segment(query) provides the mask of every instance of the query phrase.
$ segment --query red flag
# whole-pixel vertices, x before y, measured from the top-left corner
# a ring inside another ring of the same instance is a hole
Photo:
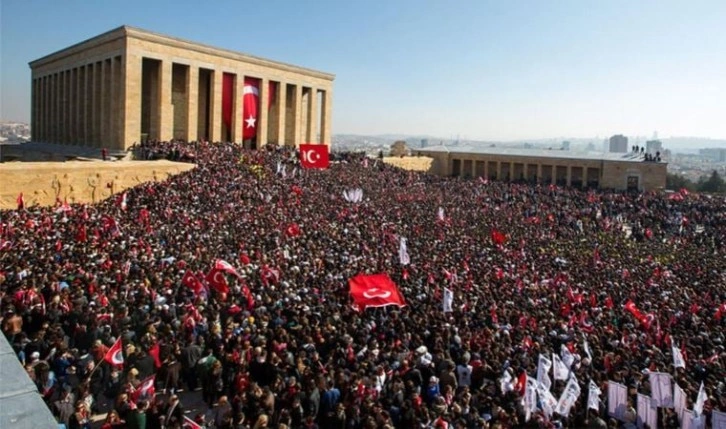
[[[280,277],[280,273],[279,269],[273,268],[267,265],[263,265],[260,271],[263,283],[266,285],[269,283],[275,284],[279,281]]]
[[[286,234],[291,237],[296,237],[300,235],[301,234],[301,230],[298,224],[294,223],[291,223],[286,229]]]
[[[204,429],[201,425],[197,423],[193,420],[186,416],[184,416],[184,420],[182,425],[182,429]]]
[[[405,306],[406,304],[395,283],[391,280],[387,274],[364,275],[362,274],[349,279],[350,293],[356,306],[361,310],[371,307],[380,307],[394,305],[401,307]]]
[[[22,191],[18,196],[16,200],[17,204],[17,210],[23,210],[25,206],[25,203]]]
[[[191,270],[186,270],[184,275],[182,279],[182,283],[189,288],[193,290],[195,294],[199,294],[203,289],[203,285],[199,279],[197,278]]]
[[[155,376],[153,373],[152,375],[144,379],[134,391],[132,392],[131,397],[132,401],[135,402],[142,398],[152,398],[155,394]]]
[[[226,261],[221,259],[217,259],[214,266],[215,269],[223,271],[234,275],[239,278],[241,276],[237,271],[231,264]]]
[[[242,289],[242,293],[245,298],[247,301],[247,310],[250,311],[254,308],[255,301],[253,296],[248,286],[244,285]]]
[[[514,391],[520,396],[524,396],[526,387],[527,375],[526,371],[522,370],[518,376],[514,386]]]
[[[210,270],[206,276],[206,280],[210,287],[219,293],[224,294],[229,294],[229,287],[226,279],[224,275],[224,271],[220,269],[215,267]]]
[[[104,360],[112,365],[117,366],[122,366],[124,362],[122,347],[122,342],[120,337],[114,344],[107,352],[104,357]]]
[[[249,257],[246,253],[243,253],[239,255],[239,260],[242,265],[249,265],[251,261]]]
[[[149,350],[149,354],[154,360],[155,366],[158,370],[162,365],[160,358],[160,347],[157,341]]]
[[[494,244],[497,245],[503,245],[506,241],[506,236],[501,232],[495,229],[493,229],[491,233],[491,237]]]
[[[315,168],[324,169],[329,167],[329,149],[327,145],[321,144],[300,144],[300,160],[303,168]]]
[[[243,140],[252,139],[256,137],[257,133],[257,126],[259,103],[259,79],[249,78],[245,77],[244,81],[243,96]]]

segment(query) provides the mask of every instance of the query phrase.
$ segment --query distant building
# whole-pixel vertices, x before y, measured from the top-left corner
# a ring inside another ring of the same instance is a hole
[[[424,148],[428,146],[428,139],[421,139],[420,143],[420,147],[423,148]]]
[[[570,151],[570,141],[563,141],[562,144],[562,150]]]
[[[596,150],[595,144],[593,142],[589,142],[586,147],[586,151],[592,152]]]
[[[667,162],[644,162],[641,156],[630,153],[582,153],[542,149],[529,149],[501,147],[472,147],[462,146],[456,147],[434,146],[423,149],[413,150],[413,154],[431,157],[433,161],[429,172],[436,175],[472,178],[484,177],[490,180],[527,182],[547,185],[552,184],[582,188],[599,188],[646,191],[665,188]]]
[[[704,158],[708,159],[715,162],[726,162],[726,148],[708,148],[704,149],[699,149],[699,155]]]
[[[650,140],[646,142],[646,153],[653,155],[654,155],[658,152],[662,152],[663,151],[662,142],[659,140]]]
[[[609,152],[614,153],[628,153],[628,138],[620,134],[610,137],[609,142]]]

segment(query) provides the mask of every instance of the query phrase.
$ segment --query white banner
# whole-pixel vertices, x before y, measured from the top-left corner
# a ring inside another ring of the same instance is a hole
[[[454,296],[453,291],[447,288],[444,288],[443,299],[443,312],[445,313],[454,311],[453,310],[453,304]]]
[[[712,414],[712,428],[715,429],[726,429],[726,412],[721,412],[713,409]]]
[[[548,375],[549,371],[552,366],[552,362],[544,356],[540,354],[538,359],[538,363],[537,378],[538,385],[542,385],[548,392],[551,388],[552,383]]]
[[[637,420],[636,422],[638,429],[642,429],[647,424],[651,428],[658,428],[657,408],[652,405],[652,400],[649,396],[638,393],[637,396]]]
[[[437,213],[437,219],[440,221],[444,221],[445,219],[444,209],[441,207],[439,207]]]
[[[575,360],[575,357],[563,343],[561,346],[561,355],[563,363],[565,364],[568,369],[571,369],[573,364]]]
[[[683,421],[683,413],[686,408],[686,395],[682,388],[676,383],[674,383],[674,389],[673,402],[674,402],[673,406],[675,410],[678,417],[679,421]]]
[[[608,415],[617,419],[618,420],[623,421],[627,406],[627,389],[625,385],[611,381],[608,381]]]
[[[567,366],[563,363],[559,356],[553,353],[552,357],[553,367],[554,367],[553,371],[554,379],[555,381],[560,380],[567,380],[569,375],[569,370]]]
[[[666,407],[668,408],[673,407],[673,393],[672,382],[670,374],[665,373],[649,372],[649,378],[654,406],[659,407]]]

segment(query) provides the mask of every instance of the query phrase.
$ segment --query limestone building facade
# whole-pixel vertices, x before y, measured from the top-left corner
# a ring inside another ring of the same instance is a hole
[[[598,188],[645,191],[665,189],[667,162],[645,162],[643,155],[631,153],[582,153],[559,150],[545,150],[498,147],[456,147],[436,146],[413,150],[413,154],[433,158],[430,173],[447,176],[474,178],[482,177],[490,180],[509,181],[524,181],[532,183],[549,184],[587,188]]]
[[[29,63],[32,74],[31,125],[33,141],[124,150],[143,139],[172,140],[233,141],[259,147],[267,143],[294,146],[307,142],[331,144],[332,99],[334,75],[184,40],[128,26],[122,26]],[[254,92],[260,105],[256,116],[254,137],[244,138],[243,100],[249,78],[258,83]]]

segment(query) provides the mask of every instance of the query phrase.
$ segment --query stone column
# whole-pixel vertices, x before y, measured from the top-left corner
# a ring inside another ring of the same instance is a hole
[[[571,165],[567,165],[566,180],[566,184],[567,186],[571,186],[572,168],[572,166]]]
[[[141,135],[141,101],[142,87],[141,83],[142,77],[142,56],[128,52],[122,58],[121,69],[122,67],[122,90],[124,94],[123,100],[124,104],[122,109],[123,115],[123,128],[121,141],[125,149],[140,141]]]
[[[99,124],[100,96],[100,62],[94,62],[92,66],[92,80],[90,89],[92,94],[91,96],[92,100],[91,113],[92,111],[91,120],[91,134],[92,138],[91,142],[91,146],[96,147],[100,146],[99,130],[100,128]]]
[[[89,134],[89,108],[90,102],[89,81],[89,69],[88,64],[84,64],[83,69],[83,95],[82,93],[83,101],[83,114],[82,112],[83,120],[83,145],[86,146],[90,143]]]
[[[65,95],[64,102],[64,118],[65,124],[64,143],[68,144],[72,144],[73,127],[72,112],[72,95],[73,91],[72,84],[72,69],[67,69],[64,78],[64,91]]]
[[[232,123],[233,127],[232,140],[237,143],[243,144],[243,133],[244,125],[243,110],[244,88],[244,82],[245,76],[241,73],[237,73],[235,79],[235,87],[233,92],[234,96],[233,103],[233,114]]]
[[[55,78],[56,82],[55,118],[56,123],[55,124],[55,143],[62,143],[63,141],[62,137],[63,133],[62,114],[62,72],[57,72]]]
[[[293,101],[294,105],[293,109],[294,113],[294,121],[292,125],[292,130],[293,140],[291,143],[294,147],[298,147],[302,141],[301,118],[302,120],[302,86],[296,83],[295,88],[294,99]]]
[[[265,78],[260,79],[259,96],[259,110],[257,120],[257,147],[258,149],[266,145],[268,140],[268,130],[269,96],[269,79]]]
[[[209,139],[213,142],[217,142],[221,140],[222,124],[222,90],[223,74],[221,70],[216,69],[211,73],[212,85],[212,94],[210,94],[210,121]]]
[[[279,146],[287,146],[286,135],[286,114],[287,108],[286,104],[287,96],[287,84],[281,80],[278,84],[277,97],[277,107],[278,111],[277,122],[277,133],[278,135],[277,142]]]
[[[76,134],[75,126],[76,128],[75,105],[75,68],[68,69],[68,77],[67,81],[68,85],[67,108],[67,117],[68,125],[67,140],[69,144],[76,145]]]
[[[318,143],[317,133],[318,123],[317,100],[317,89],[313,87],[310,90],[308,98],[308,110],[307,121],[308,125],[307,128],[306,139],[308,143]]]
[[[173,65],[172,61],[166,60],[161,60],[159,67],[160,76],[159,79],[159,94],[158,98],[159,102],[158,110],[159,114],[159,138],[163,141],[170,141],[173,137],[173,121],[174,117],[172,99],[172,73]]]
[[[67,122],[65,120],[65,75],[65,71],[59,71],[58,74],[58,110],[57,114],[58,138],[57,142],[63,144],[65,143],[65,131]]]
[[[188,70],[187,79],[187,133],[186,140],[189,142],[198,140],[198,108],[199,72],[199,68],[194,65],[190,65]]]
[[[98,140],[96,143],[97,147],[106,147],[108,135],[107,127],[108,97],[108,85],[107,76],[109,72],[105,59],[100,62],[100,77],[99,75],[100,85],[99,102],[100,106],[99,117],[100,117],[99,124],[99,133]]]
[[[323,92],[322,105],[321,141],[321,143],[331,146],[332,140],[332,86]]]

